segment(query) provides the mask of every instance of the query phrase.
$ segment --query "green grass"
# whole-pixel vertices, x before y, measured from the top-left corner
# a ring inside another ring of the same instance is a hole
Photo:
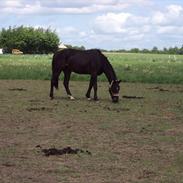
[[[183,56],[176,56],[176,61],[171,59],[169,59],[169,55],[149,54],[133,54],[127,53],[129,54],[106,54],[113,65],[117,73],[123,81],[130,82],[134,82],[153,83],[183,83]]]
[[[33,79],[31,80],[38,79],[45,80],[50,79],[51,73],[51,64],[52,56],[50,55],[1,55],[0,58],[0,79]]]
[[[118,78],[125,82],[131,82],[154,83],[166,83],[183,84],[183,56],[178,55],[174,61],[173,57],[169,58],[169,55],[157,54],[142,54],[120,53],[104,53],[108,58],[113,66],[117,74]],[[20,79],[45,80],[49,80],[51,76],[51,65],[52,55],[0,55],[0,79]],[[77,81],[85,81],[89,79],[89,76],[78,75],[73,73],[71,79]],[[99,77],[99,81],[106,81],[106,77],[103,75]],[[63,75],[60,76],[63,77]]]

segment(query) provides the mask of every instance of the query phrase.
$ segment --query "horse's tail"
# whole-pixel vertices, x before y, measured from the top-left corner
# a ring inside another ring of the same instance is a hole
[[[52,77],[51,81],[53,85],[56,89],[58,89],[58,85],[59,75],[57,71],[57,68],[55,64],[57,64],[55,62],[55,58],[53,55],[52,64]]]
[[[58,77],[54,79],[53,80],[53,85],[57,90],[58,88]]]

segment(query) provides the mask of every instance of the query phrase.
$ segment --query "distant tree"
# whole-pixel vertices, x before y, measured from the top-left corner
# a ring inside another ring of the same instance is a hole
[[[151,52],[147,49],[144,49],[140,52],[145,53],[149,53]]]
[[[178,50],[178,54],[179,54],[183,55],[183,44],[182,47]]]
[[[27,27],[19,26],[21,27],[9,27],[8,29],[4,29],[4,27],[1,31],[0,38],[0,45],[2,45],[6,53],[11,53],[12,49],[15,48],[19,49],[25,53],[32,54],[41,54],[45,53],[46,54],[55,52],[58,48],[59,42],[60,42],[59,38],[55,32],[48,29],[39,28]]]
[[[129,51],[132,53],[139,53],[140,50],[137,48],[133,48]]]
[[[2,48],[3,47],[1,39],[2,31],[0,31],[0,48]]]
[[[171,47],[168,49],[168,53],[171,54],[175,54],[175,51],[173,47]]]
[[[176,46],[175,45],[174,50],[175,54],[178,54],[179,50],[180,49]]]
[[[141,50],[137,48],[133,48],[129,50],[122,49],[116,50],[110,50],[110,52],[120,52],[135,53],[150,53],[161,54],[159,53],[164,54],[182,54],[183,56],[183,44],[181,48],[176,47],[172,47],[168,48],[164,47],[163,50],[159,50],[158,47],[154,46],[151,50],[147,49],[143,49]]]
[[[124,49],[121,49],[118,51],[115,52],[124,52],[124,53],[128,51]]]
[[[151,51],[153,53],[159,53],[159,51],[157,47],[155,46],[154,46]]]
[[[108,52],[108,50],[104,49],[99,49],[103,52]],[[110,50],[110,52],[113,52],[113,50]]]
[[[66,45],[67,48],[70,48],[80,50],[85,50],[85,47],[83,46],[78,46]]]
[[[164,54],[168,53],[168,49],[164,47],[163,49],[163,53],[166,53]]]

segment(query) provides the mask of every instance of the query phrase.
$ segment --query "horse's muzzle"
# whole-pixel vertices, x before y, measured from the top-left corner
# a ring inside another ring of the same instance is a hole
[[[113,96],[112,98],[112,102],[117,103],[119,100],[119,96]]]
[[[112,101],[113,103],[117,103],[119,100],[119,93],[114,93],[110,90],[109,89],[110,96],[111,94]]]

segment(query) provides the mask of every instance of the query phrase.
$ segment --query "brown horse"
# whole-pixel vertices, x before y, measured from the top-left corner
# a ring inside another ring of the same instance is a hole
[[[52,62],[52,74],[51,83],[50,96],[52,100],[53,98],[53,94],[54,86],[57,90],[58,88],[58,84],[59,76],[62,71],[64,72],[64,81],[63,83],[65,87],[67,94],[70,98],[70,99],[74,99],[70,91],[69,87],[69,83],[71,72],[74,72],[80,74],[87,74],[91,75],[89,86],[86,95],[87,98],[90,99],[90,95],[92,87],[93,87],[94,91],[94,100],[98,100],[97,93],[97,76],[102,74],[103,73],[105,74],[108,80],[110,85],[109,88],[109,92],[111,96],[113,102],[118,102],[119,98],[119,93],[120,87],[119,85],[120,81],[118,81],[114,70],[112,66],[106,57],[102,54],[100,50],[96,49],[81,51],[82,50],[68,49],[64,49],[54,54]]]

